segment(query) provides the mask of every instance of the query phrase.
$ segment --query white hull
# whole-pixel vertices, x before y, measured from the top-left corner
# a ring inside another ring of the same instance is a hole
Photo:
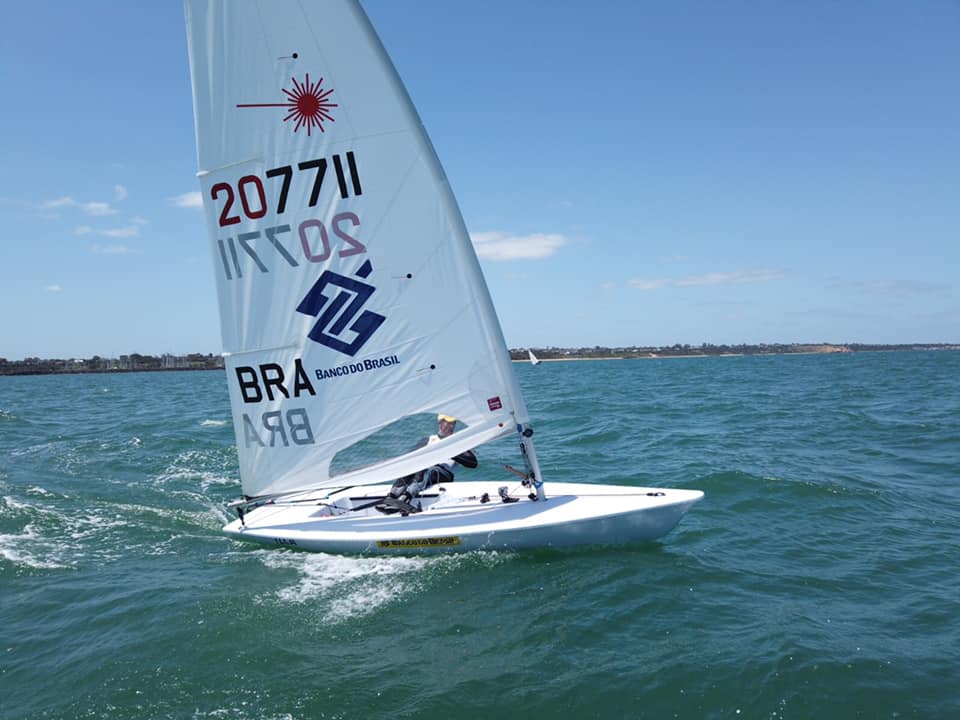
[[[423,510],[406,516],[382,514],[373,507],[355,511],[346,510],[373,502],[388,492],[388,485],[350,488],[331,494],[304,495],[258,507],[224,527],[224,532],[232,538],[274,546],[290,546],[305,550],[349,554],[411,554],[489,550],[515,550],[600,545],[619,545],[653,540],[669,532],[704,493],[696,490],[562,483],[549,483],[547,501],[530,501],[517,486],[512,493],[520,501],[503,504],[498,494],[498,482],[456,482],[428,490],[420,500]],[[485,493],[490,501],[480,502]]]

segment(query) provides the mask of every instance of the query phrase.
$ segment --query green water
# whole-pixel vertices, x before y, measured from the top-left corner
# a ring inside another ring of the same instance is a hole
[[[219,372],[0,378],[0,718],[18,718],[568,718],[955,718],[960,710],[960,352],[905,353],[554,363],[516,366],[537,428],[538,449],[547,479],[700,488],[707,496],[663,541],[631,548],[427,558],[356,559],[245,546],[221,537],[225,503],[239,493],[225,379]],[[481,471],[499,478],[498,460],[514,460],[508,445],[480,448]]]

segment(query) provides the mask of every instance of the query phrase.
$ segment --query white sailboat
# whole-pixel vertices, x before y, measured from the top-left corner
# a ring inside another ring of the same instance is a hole
[[[532,365],[537,365],[541,362],[533,352],[531,349],[528,349],[529,360]]]
[[[185,0],[195,114],[199,175],[215,269],[225,361],[244,497],[232,505],[240,516],[223,528],[230,537],[266,544],[342,553],[408,553],[531,548],[645,541],[666,534],[703,494],[692,490],[543,482],[526,407],[480,267],[447,180],[410,99],[362,8],[353,0]],[[515,434],[523,469],[511,485],[495,479],[462,482],[465,475],[490,476],[493,467],[461,472],[455,481],[434,485],[390,515],[377,508],[393,482],[508,434]],[[457,417],[459,431],[413,449],[410,440],[433,430],[438,413]]]

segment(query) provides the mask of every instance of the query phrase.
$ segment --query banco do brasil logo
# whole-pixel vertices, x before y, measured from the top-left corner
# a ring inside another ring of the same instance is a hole
[[[297,307],[297,312],[319,318],[307,336],[314,341],[352,357],[358,352],[385,320],[384,316],[362,309],[377,287],[355,279],[328,270],[323,273]],[[368,259],[355,273],[356,278],[367,278],[372,271],[372,264]]]

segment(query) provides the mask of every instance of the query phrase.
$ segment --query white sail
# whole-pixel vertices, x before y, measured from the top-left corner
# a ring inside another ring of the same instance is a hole
[[[216,277],[223,343],[244,494],[256,496],[338,485],[379,482],[404,475],[522,426],[528,417],[494,310],[467,232],[443,172],[413,106],[367,18],[356,2],[341,0],[305,3],[294,0],[185,0],[195,113],[198,165]],[[332,477],[329,465],[336,454],[400,419],[428,412],[456,415],[463,429],[441,443],[385,459],[361,471]]]
[[[533,352],[532,350],[528,349],[528,353],[530,362],[532,365],[536,365],[540,363],[540,361],[537,357]]]

